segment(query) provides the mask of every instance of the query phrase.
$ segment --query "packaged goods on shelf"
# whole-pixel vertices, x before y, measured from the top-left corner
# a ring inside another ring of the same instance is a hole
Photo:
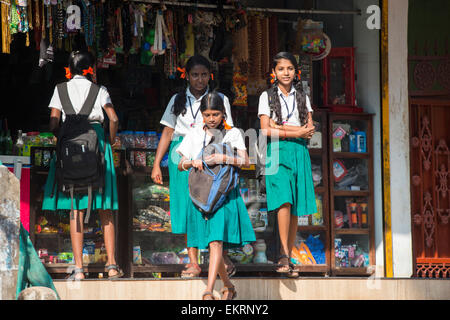
[[[253,245],[247,244],[246,245],[240,248],[234,249],[230,249],[228,252],[230,259],[237,263],[246,264],[252,262],[254,250],[252,246]]]

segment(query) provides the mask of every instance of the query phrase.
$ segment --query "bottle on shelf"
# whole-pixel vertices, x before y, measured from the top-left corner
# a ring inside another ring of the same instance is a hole
[[[10,130],[7,130],[7,134],[6,135],[4,144],[5,146],[5,152],[3,152],[7,155],[12,155],[13,149],[13,143],[11,135]]]
[[[368,226],[368,220],[367,207],[367,203],[361,203],[361,227],[363,228],[367,228]]]
[[[350,207],[351,215],[350,220],[351,218],[351,227],[353,228],[357,228],[358,226],[358,219],[357,208],[357,204],[355,202],[351,202],[353,203],[350,203]]]
[[[16,141],[14,149],[14,154],[20,156],[22,155],[22,152],[24,143],[23,139],[22,130],[18,130],[17,140]]]

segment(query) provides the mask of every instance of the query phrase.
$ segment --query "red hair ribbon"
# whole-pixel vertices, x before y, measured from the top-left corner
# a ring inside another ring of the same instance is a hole
[[[212,72],[210,75],[211,76],[211,80],[214,80],[214,76]]]
[[[87,69],[82,70],[83,74],[83,76],[87,76],[85,75],[89,74],[93,75],[93,69],[94,68],[90,67]]]
[[[275,79],[276,77],[274,73],[272,73],[270,74],[271,78],[271,80],[270,81],[272,85],[275,81]]]
[[[186,75],[186,69],[184,68],[177,67],[177,70],[181,73],[180,77],[181,79],[185,79]]]
[[[69,81],[72,77],[72,75],[69,67],[65,67],[66,74],[65,76]]]
[[[297,76],[299,81],[300,79],[301,81],[301,70],[298,70]]]

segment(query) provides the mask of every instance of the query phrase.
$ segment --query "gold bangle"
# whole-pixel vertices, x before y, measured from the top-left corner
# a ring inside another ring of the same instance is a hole
[[[184,166],[185,162],[190,161],[188,160],[184,160],[181,165],[181,166],[183,170],[183,171],[187,171],[187,170]]]

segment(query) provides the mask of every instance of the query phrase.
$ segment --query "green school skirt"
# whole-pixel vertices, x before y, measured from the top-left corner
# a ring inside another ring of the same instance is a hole
[[[194,247],[204,249],[208,248],[210,242],[215,241],[222,241],[224,250],[240,247],[257,240],[250,220],[246,206],[239,193],[239,189],[236,187],[231,191],[222,207],[213,214],[204,219],[201,212],[195,206],[192,201],[189,201],[188,214],[187,247]]]
[[[172,140],[169,150],[169,161],[168,168],[169,172],[170,194],[170,212],[172,229],[172,233],[179,234],[187,234],[187,211],[188,203],[190,200],[188,186],[188,171],[178,171],[178,164],[182,157],[175,151],[184,138],[185,137],[181,136]]]
[[[315,197],[315,193],[312,176],[311,163],[309,153],[304,139],[287,139],[276,142],[268,142],[267,149],[266,172],[266,190],[268,211],[278,210],[283,204],[288,203],[292,205],[291,210],[291,214],[298,216],[309,215],[317,212]]]
[[[109,142],[106,143],[105,160],[105,185],[101,194],[98,190],[93,191],[92,200],[92,205],[91,210],[109,210],[118,211],[118,200],[117,183],[113,159],[113,155],[111,146]],[[52,198],[51,196],[54,185],[56,162],[56,158],[55,156],[51,159],[49,172],[45,186],[42,210],[49,210],[53,211],[62,210],[71,210],[71,199],[70,195],[59,191],[57,196],[55,192]],[[88,195],[80,195],[74,194],[73,205],[74,210],[82,210],[87,209],[88,203]],[[96,132],[98,137],[100,151],[105,150],[105,136],[103,128],[101,124],[96,123],[92,125]]]

